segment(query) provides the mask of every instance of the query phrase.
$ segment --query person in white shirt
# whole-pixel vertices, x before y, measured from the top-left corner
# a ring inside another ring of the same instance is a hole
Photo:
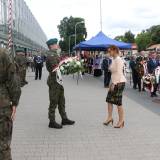
[[[110,49],[109,47],[108,51],[111,57],[113,57],[112,63],[109,69],[110,69],[111,73],[111,79],[112,83],[110,86],[109,91],[107,96],[106,101],[108,104],[107,109],[108,107],[108,113],[105,123],[104,121],[104,125],[108,126],[111,122],[113,125],[113,119],[112,115],[113,109],[113,105],[117,105],[118,112],[119,118],[119,120],[114,128],[123,128],[124,126],[124,110],[122,106],[122,97],[125,86],[126,79],[124,75],[124,61],[120,58],[119,53],[119,48],[115,46],[110,46]]]

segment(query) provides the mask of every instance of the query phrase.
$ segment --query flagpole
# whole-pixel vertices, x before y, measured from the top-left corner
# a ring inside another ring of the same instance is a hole
[[[102,32],[102,0],[100,0],[100,29]]]

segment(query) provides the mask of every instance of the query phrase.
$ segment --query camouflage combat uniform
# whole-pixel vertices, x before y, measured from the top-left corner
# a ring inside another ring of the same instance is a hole
[[[6,51],[1,49],[0,52],[0,160],[11,160],[11,151],[10,147],[12,135],[12,131],[13,123],[11,118],[12,110],[12,106],[17,106],[18,104],[21,93],[21,91],[20,87],[18,83],[17,77],[15,71],[15,66],[11,61]]]
[[[27,60],[24,55],[19,55],[17,54],[15,58],[15,61],[19,68],[19,74],[21,82],[21,87],[22,87],[26,84],[27,84],[26,80],[26,76],[27,64]]]
[[[55,111],[57,106],[58,106],[59,112],[62,118],[63,119],[67,119],[67,116],[65,110],[65,103],[64,90],[63,86],[58,83],[56,77],[56,72],[52,72],[53,68],[57,66],[59,63],[59,57],[56,52],[57,51],[49,51],[47,54],[46,63],[46,67],[49,73],[48,79],[47,83],[49,87],[49,96],[50,100],[49,113],[49,118],[50,122],[55,122]]]
[[[142,82],[142,78],[144,75],[144,68],[142,64],[141,65],[140,61],[142,59],[138,58],[140,59],[139,61],[138,59],[135,66],[136,78],[136,87],[138,84],[139,91],[143,90],[142,89],[142,84],[141,80]]]
[[[64,89],[62,85],[62,83],[61,74],[59,70],[52,72],[54,68],[55,68],[59,65],[60,61],[60,57],[58,56],[59,46],[57,45],[58,39],[54,38],[55,39],[51,39],[46,42],[47,45],[50,50],[49,52],[48,50],[46,61],[46,67],[49,73],[48,81],[47,81],[49,88],[49,93],[50,103],[49,110],[49,114],[48,114],[50,122],[48,127],[51,128],[61,129],[63,125],[72,125],[76,122],[67,118],[67,115],[65,111],[65,104]],[[62,123],[61,125],[55,122],[55,112],[57,105],[62,119]]]

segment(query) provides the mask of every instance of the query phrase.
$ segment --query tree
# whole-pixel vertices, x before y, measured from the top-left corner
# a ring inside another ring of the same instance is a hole
[[[138,44],[138,50],[141,51],[146,50],[147,46],[148,48],[151,43],[151,36],[149,32],[147,31],[142,31],[141,33],[137,35],[136,40],[135,39],[137,46]]]
[[[139,34],[138,34],[135,39],[135,35],[130,31],[126,32],[124,35],[115,37],[115,39],[120,41],[132,43],[136,42],[137,46],[138,44],[138,49],[139,51],[146,50],[150,45],[159,44],[160,44],[160,25],[156,25],[154,26],[153,26],[148,29],[144,30]]]
[[[146,30],[144,30],[139,34],[137,35],[136,40],[137,46],[138,44],[139,51],[146,50],[146,47],[147,49],[150,45],[159,44],[160,42],[160,25],[155,25],[157,26],[153,26]]]
[[[113,39],[120,41],[130,43],[134,43],[135,41],[135,35],[130,31],[127,32],[123,35],[119,36],[117,36]]]
[[[159,44],[160,42],[160,25],[156,25],[158,26],[153,26],[147,31],[151,33],[151,44]]]
[[[115,40],[124,42],[125,40],[124,36],[122,34],[121,36],[117,36],[114,38]]]
[[[124,42],[133,43],[135,42],[135,35],[130,31],[129,31],[125,33],[124,36]]]
[[[75,27],[76,23],[80,22],[84,22],[84,18],[74,17],[70,16],[72,17],[65,17],[60,21],[60,25],[58,25],[58,29],[61,39],[60,43],[59,43],[62,50],[64,51],[68,51],[69,49],[69,37],[71,41],[70,40],[70,45],[71,49],[73,48],[75,44],[74,45],[75,33]],[[80,44],[80,42],[85,40],[87,36],[87,32],[86,30],[85,23],[84,23],[77,25],[76,39],[78,45],[79,42]]]

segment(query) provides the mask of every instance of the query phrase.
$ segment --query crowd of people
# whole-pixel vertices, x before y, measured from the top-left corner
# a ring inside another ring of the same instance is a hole
[[[160,54],[155,52],[156,51],[151,51],[147,56],[140,54],[135,54],[131,56],[126,57],[128,61],[126,61],[124,57],[122,58],[124,61],[125,66],[124,67],[124,74],[126,75],[127,73],[131,74],[130,79],[130,81],[133,85],[133,89],[138,89],[139,92],[143,91],[150,91],[151,98],[152,97],[157,97],[157,91],[159,90],[160,80],[159,78],[160,74]],[[109,54],[91,54],[86,56],[82,55],[81,56],[83,60],[84,58],[84,64],[85,72],[94,76],[97,77],[104,75],[104,88],[108,88],[111,81],[111,72],[109,68],[112,63],[112,59],[114,59],[109,56]]]
[[[130,62],[130,68],[132,72],[133,89],[137,89],[137,86],[139,91],[139,92],[144,91],[146,91],[146,89],[149,89],[151,96],[152,97],[157,97],[157,93],[160,82],[160,56],[155,52],[151,52],[147,57],[143,56],[132,56]]]
[[[106,63],[107,65],[108,63],[108,68],[111,62],[110,59],[106,54],[105,56],[101,54],[99,55],[100,54],[95,54],[85,55],[81,54],[81,59],[84,59],[84,64],[85,72],[89,74],[93,74],[96,77],[100,77],[102,75],[103,71],[104,69],[105,71],[106,66],[102,64],[104,59],[106,59],[107,61],[107,62],[103,62]],[[108,62],[108,61],[109,59],[109,65]]]

